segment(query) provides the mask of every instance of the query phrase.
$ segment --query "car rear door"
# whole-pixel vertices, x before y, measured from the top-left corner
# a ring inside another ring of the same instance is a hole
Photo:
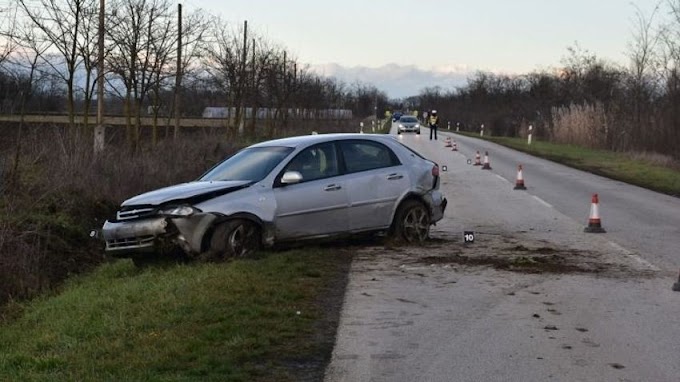
[[[328,142],[306,148],[293,158],[283,171],[298,171],[303,177],[302,183],[283,185],[278,184],[273,191],[277,206],[275,222],[277,240],[330,235],[337,233],[346,232],[349,228],[347,210],[349,203],[347,195],[347,183],[339,174],[338,157],[335,146],[332,142]]]
[[[381,143],[368,140],[343,140],[339,144],[346,174],[344,178],[346,182],[349,201],[349,207],[348,211],[350,231],[359,231],[385,228],[391,224],[392,213],[396,204],[409,189],[410,181],[405,167],[390,148]]]

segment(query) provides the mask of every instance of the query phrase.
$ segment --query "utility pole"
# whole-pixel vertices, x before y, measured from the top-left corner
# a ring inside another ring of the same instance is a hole
[[[179,135],[181,114],[181,87],[183,70],[182,65],[182,5],[180,1],[178,4],[178,29],[177,52],[177,62],[175,87],[174,102],[174,114],[175,118],[174,135],[173,137],[176,141]]]
[[[105,0],[100,0],[99,15],[98,38],[98,58],[97,81],[97,98],[98,102],[97,111],[97,126],[95,127],[94,138],[94,153],[104,151],[105,139],[104,112],[104,46],[105,12]]]
[[[257,86],[256,63],[256,41],[254,37],[252,40],[252,60],[251,64],[252,68],[252,90],[251,107],[252,113],[251,117],[252,121],[252,133],[253,137],[255,136],[257,115]]]
[[[286,101],[288,97],[288,88],[287,83],[288,85],[287,76],[287,51],[284,50],[283,55],[282,78],[283,97],[282,100],[281,105],[283,109],[282,111],[283,113],[284,127],[287,127],[288,115],[288,107],[286,106],[287,102]]]
[[[246,70],[247,50],[247,19],[244,23],[243,51],[242,58],[241,69],[240,88],[240,92],[239,119],[239,135],[243,135],[244,131],[244,123],[245,117],[244,115],[245,109],[244,105],[245,87],[246,80],[245,75]]]

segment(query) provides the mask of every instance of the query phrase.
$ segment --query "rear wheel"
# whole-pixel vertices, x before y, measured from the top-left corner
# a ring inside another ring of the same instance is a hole
[[[422,202],[414,200],[407,200],[398,208],[393,224],[393,236],[397,239],[403,240],[408,243],[414,243],[419,244],[425,242],[429,236],[430,224],[430,218],[429,213],[426,207]]]
[[[261,238],[260,229],[255,223],[242,219],[235,219],[223,222],[216,227],[210,241],[210,251],[214,257],[224,259],[235,257],[244,257],[250,255],[258,250],[260,246]]]

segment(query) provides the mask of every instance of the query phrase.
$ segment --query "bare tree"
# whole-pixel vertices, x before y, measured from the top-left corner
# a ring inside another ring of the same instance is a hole
[[[211,34],[208,39],[209,42],[205,49],[204,64],[208,72],[219,88],[223,89],[227,95],[227,101],[225,106],[230,110],[237,105],[240,105],[242,96],[241,91],[241,81],[245,81],[241,75],[242,47],[238,31],[234,31],[223,19],[214,19]],[[227,126],[228,131],[232,127],[238,122],[238,115],[235,120],[235,124],[231,126]],[[232,120],[230,113],[230,123]]]
[[[181,90],[183,85],[184,77],[192,75],[201,69],[196,66],[199,59],[205,51],[207,45],[206,40],[211,24],[211,19],[203,10],[199,9],[187,14],[183,14],[182,26],[181,35],[181,41],[180,68],[174,68],[177,74],[175,84],[172,108],[173,114],[176,114],[178,119],[181,118],[182,111],[179,104],[181,99]],[[174,133],[174,138],[177,138],[179,134],[179,121],[177,121]]]
[[[9,56],[16,48],[16,32],[18,22],[17,15],[17,9],[16,4],[13,4],[4,9],[0,9],[0,68]]]
[[[74,124],[75,108],[75,85],[76,71],[82,58],[78,49],[81,36],[84,28],[83,24],[89,9],[94,7],[94,0],[39,0],[38,4],[24,0],[17,0],[23,12],[38,30],[41,34],[37,37],[50,42],[53,48],[57,50],[62,58],[65,68],[59,66],[59,62],[47,61],[52,68],[53,72],[66,83],[67,93],[67,108],[70,126]]]
[[[97,1],[88,1],[85,5],[82,12],[82,21],[81,32],[77,41],[77,51],[81,58],[82,70],[84,77],[84,81],[78,81],[82,83],[83,105],[83,124],[86,129],[89,125],[89,119],[92,102],[96,84],[98,57],[98,41],[99,5]],[[76,84],[76,88],[80,87]]]
[[[47,64],[42,60],[46,53],[53,45],[51,41],[42,39],[38,32],[30,22],[16,24],[12,35],[8,38],[12,41],[9,43],[16,48],[12,57],[11,64],[15,71],[15,77],[19,86],[19,97],[20,119],[17,134],[12,170],[10,176],[12,182],[16,180],[18,176],[22,145],[22,138],[24,127],[24,118],[26,110],[26,103],[31,98],[33,91],[35,82],[45,75],[46,71],[40,67]],[[20,80],[25,77],[25,81]]]
[[[172,57],[173,44],[177,36],[172,9],[168,0],[118,0],[113,2],[112,7],[115,11],[109,17],[107,30],[108,36],[114,45],[114,49],[109,58],[109,65],[112,72],[121,79],[125,87],[124,103],[127,122],[127,134],[128,142],[136,148],[140,142],[141,117],[142,109],[147,97],[157,83],[166,77],[167,64]],[[134,117],[134,127],[132,122]]]
[[[651,101],[649,98],[655,93],[655,82],[654,78],[657,48],[659,41],[660,35],[654,31],[654,19],[661,6],[658,3],[650,15],[645,15],[639,7],[635,6],[635,16],[633,34],[633,39],[629,44],[629,50],[628,55],[631,61],[631,82],[630,87],[632,92],[633,126],[625,125],[621,132],[621,140],[624,148],[630,144],[632,134],[637,133],[639,138],[640,133],[645,130],[643,123],[643,115],[649,114],[648,106]]]

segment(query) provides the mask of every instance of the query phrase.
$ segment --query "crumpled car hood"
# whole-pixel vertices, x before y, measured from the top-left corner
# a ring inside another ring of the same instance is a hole
[[[240,189],[249,185],[252,181],[195,181],[171,186],[148,192],[129,199],[123,202],[122,206],[139,205],[159,205],[173,201],[185,201],[189,203],[196,203],[199,201],[192,201],[192,199],[198,199],[205,200],[222,195],[235,190]]]

